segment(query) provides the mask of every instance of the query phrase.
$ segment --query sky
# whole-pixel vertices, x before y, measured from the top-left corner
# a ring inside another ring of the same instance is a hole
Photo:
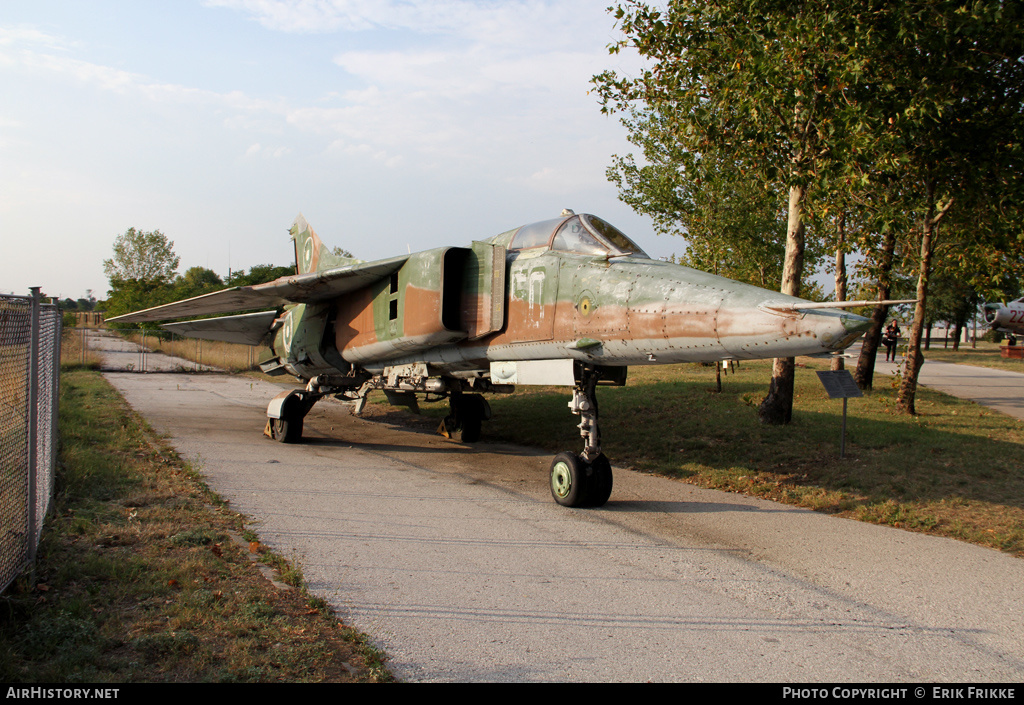
[[[33,285],[52,296],[105,298],[109,285],[102,269],[117,236],[130,228],[164,232],[181,258],[179,272],[200,265],[221,274],[262,264],[289,265],[295,260],[287,229],[301,212],[328,246],[341,246],[365,261],[486,238],[524,224],[556,217],[564,207],[599,215],[624,230],[654,258],[684,251],[681,239],[655,235],[650,219],[634,214],[604,175],[613,155],[634,152],[617,117],[603,115],[589,79],[607,68],[634,75],[641,65],[635,54],[610,55],[607,48],[620,37],[605,0],[2,0],[0,15],[0,293],[28,294]]]

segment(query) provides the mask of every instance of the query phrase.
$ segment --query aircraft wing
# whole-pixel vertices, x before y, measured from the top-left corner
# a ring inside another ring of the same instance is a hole
[[[164,324],[160,327],[182,336],[250,345],[259,345],[267,335],[277,317],[277,310],[261,312]]]
[[[378,261],[348,265],[322,271],[284,277],[264,284],[231,288],[107,319],[111,322],[133,323],[159,321],[194,316],[236,312],[301,303],[316,303],[333,299],[368,285],[397,271],[409,257],[405,255]]]

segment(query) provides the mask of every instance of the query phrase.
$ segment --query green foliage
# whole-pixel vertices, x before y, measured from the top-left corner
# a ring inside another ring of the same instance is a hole
[[[176,278],[174,284],[176,298],[186,298],[203,294],[223,288],[224,284],[220,276],[211,270],[203,267],[196,266],[188,269],[185,274]]]
[[[698,159],[680,148],[671,131],[665,129],[667,122],[653,114],[634,111],[633,118],[625,122],[630,126],[630,140],[643,150],[646,165],[638,165],[633,156],[615,157],[615,163],[608,171],[608,179],[618,186],[621,199],[637,212],[650,216],[658,233],[686,237],[688,246],[678,263],[769,289],[779,289],[785,243],[786,221],[778,192],[754,180],[736,163],[725,163],[711,155]]]
[[[107,315],[111,317],[150,307],[173,300],[172,282],[180,259],[173,251],[173,242],[159,231],[145,232],[131,228],[116,238],[113,248],[113,257],[104,261],[103,266],[111,286],[106,304]]]
[[[173,300],[173,289],[169,284],[160,282],[144,281],[129,279],[111,279],[111,287],[106,304],[107,317],[111,317],[147,308],[169,302]],[[154,327],[151,323],[145,327]],[[117,327],[117,323],[109,325]]]
[[[630,155],[610,170],[626,201],[642,212],[659,212],[689,238],[703,241],[693,250],[712,264],[724,238],[740,263],[754,243],[742,237],[756,221],[748,216],[770,212],[758,203],[757,186],[789,196],[789,221],[782,290],[798,293],[805,254],[801,223],[814,225],[809,242],[834,240],[829,222],[848,215],[856,220],[848,241],[865,255],[861,270],[885,297],[901,252],[912,262],[922,303],[914,328],[919,331],[933,266],[946,267],[951,281],[968,284],[973,292],[990,298],[1019,286],[1024,265],[1024,191],[1024,35],[1020,34],[1023,6],[1001,0],[813,0],[797,3],[774,0],[670,0],[663,9],[628,0],[612,9],[625,38],[610,49],[614,53],[630,46],[649,62],[636,78],[606,72],[593,78],[605,112],[625,112],[632,141],[643,149],[649,166],[637,166]],[[725,221],[695,217],[699,204],[731,205]],[[918,366],[908,369],[906,398],[912,399]]]
[[[173,242],[158,230],[147,232],[137,230],[133,227],[117,237],[113,246],[114,254],[111,259],[103,260],[104,271],[113,286],[115,281],[130,281],[143,282],[153,285],[169,283],[173,278],[180,259],[173,251]]]
[[[294,265],[288,267],[282,266],[276,266],[269,264],[263,264],[252,266],[247,274],[244,269],[232,272],[229,281],[227,282],[229,286],[249,286],[268,282],[281,277],[290,276],[295,274],[296,270]]]

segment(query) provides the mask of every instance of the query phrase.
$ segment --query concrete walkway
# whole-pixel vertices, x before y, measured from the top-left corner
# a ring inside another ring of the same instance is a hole
[[[955,364],[926,360],[919,376],[919,384],[938,391],[975,402],[1024,421],[1024,373],[1014,372],[962,364]],[[896,375],[898,363],[885,362],[884,349],[880,349],[876,361],[875,374]],[[848,350],[852,356],[850,367],[855,366],[860,352],[860,345]]]

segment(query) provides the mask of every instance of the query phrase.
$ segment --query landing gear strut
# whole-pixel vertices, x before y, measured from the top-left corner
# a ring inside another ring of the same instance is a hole
[[[579,426],[584,443],[584,452],[578,455],[570,452],[561,452],[553,459],[550,470],[550,487],[552,495],[556,502],[564,506],[575,507],[602,507],[609,498],[612,490],[613,478],[610,462],[601,451],[596,388],[600,375],[600,370],[584,365],[568,408],[581,418]]]

